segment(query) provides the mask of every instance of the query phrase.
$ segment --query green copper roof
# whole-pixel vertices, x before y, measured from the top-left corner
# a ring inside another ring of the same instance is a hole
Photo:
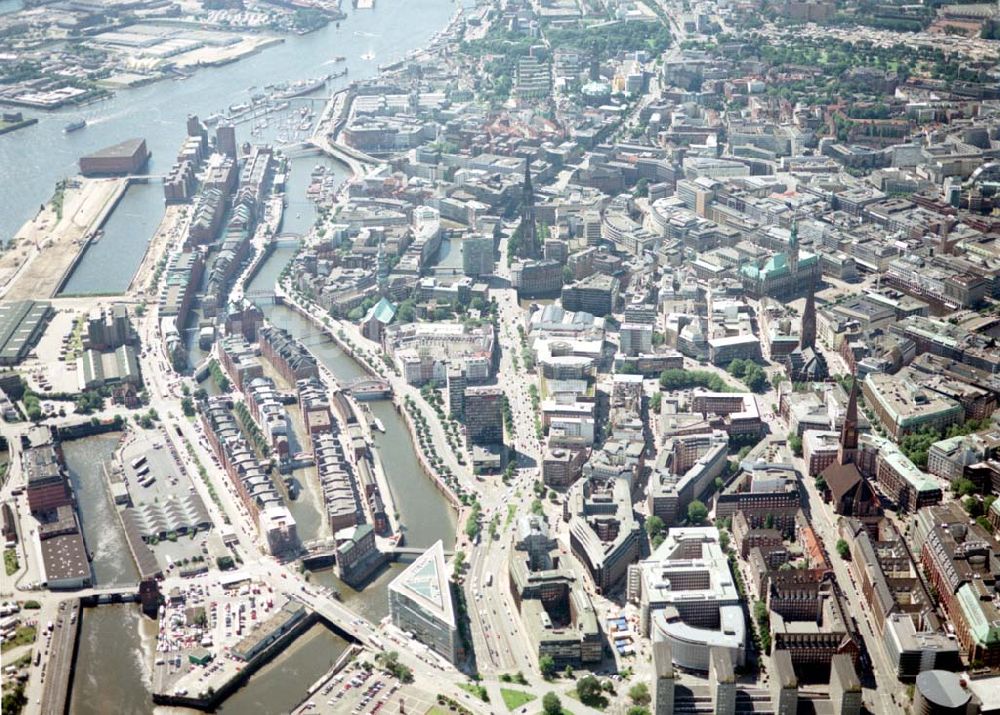
[[[373,309],[373,317],[380,322],[384,324],[389,324],[394,318],[396,311],[396,306],[388,300],[383,297]]]
[[[783,253],[777,253],[770,257],[762,266],[758,267],[752,264],[744,265],[741,269],[741,273],[746,276],[755,279],[760,278],[765,279],[786,274],[789,270],[787,255]],[[816,263],[817,259],[816,255],[805,252],[800,252],[799,265],[800,269],[810,266]]]
[[[988,621],[983,611],[982,605],[978,599],[972,586],[967,583],[958,590],[957,595],[960,607],[969,625],[970,631],[978,643],[985,647],[1000,644],[1000,623]]]

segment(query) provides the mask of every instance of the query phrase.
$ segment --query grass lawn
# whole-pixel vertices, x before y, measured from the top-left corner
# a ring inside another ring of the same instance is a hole
[[[504,702],[509,711],[513,711],[531,701],[536,699],[537,696],[527,692],[505,688],[501,688],[501,694]]]
[[[451,711],[443,708],[437,705],[435,705],[425,711],[425,715],[451,715]]]
[[[36,628],[33,626],[19,626],[16,631],[14,638],[4,643],[0,647],[0,652],[5,652],[16,647],[34,642],[36,638]]]
[[[13,549],[4,549],[4,563],[6,575],[10,576],[18,570],[19,565],[16,551]]]
[[[460,683],[459,687],[476,697],[484,702],[489,702],[489,697],[485,687],[474,683]]]

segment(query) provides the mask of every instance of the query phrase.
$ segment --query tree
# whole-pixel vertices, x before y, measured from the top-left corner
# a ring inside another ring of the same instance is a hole
[[[720,531],[719,538],[719,542],[720,546],[724,552],[728,550],[728,548],[730,541],[729,533],[725,531]]]
[[[629,698],[637,705],[644,706],[650,703],[651,699],[648,687],[643,681],[632,686],[628,692]]]
[[[708,515],[708,510],[704,503],[699,500],[694,500],[688,505],[687,516],[689,521],[694,524],[700,524],[704,522]]]
[[[547,680],[549,680],[553,678],[556,672],[556,664],[553,658],[548,655],[542,655],[539,659],[539,669],[543,677]]]
[[[968,479],[962,478],[955,481],[953,485],[953,488],[957,495],[961,497],[972,495],[976,493],[976,487],[975,483]]]
[[[814,484],[816,488],[819,492],[825,492],[827,488],[827,483],[825,479],[822,475],[816,477]]]
[[[727,367],[727,372],[728,372],[735,377],[740,378],[744,377],[748,369],[753,363],[742,359],[733,359]]]
[[[803,452],[803,439],[797,434],[793,432],[789,433],[787,438],[789,447],[792,449],[794,455],[798,457],[802,456]]]
[[[632,706],[626,711],[626,715],[650,715],[650,711],[647,707],[639,706]]]
[[[544,695],[542,700],[543,712],[546,715],[560,715],[562,712],[562,705],[560,699],[555,693],[550,691]]]
[[[645,520],[645,527],[647,534],[651,537],[656,535],[663,531],[665,525],[663,521],[659,516],[651,515]]]
[[[850,549],[848,543],[843,539],[839,539],[836,544],[836,549],[839,555],[842,559],[847,560],[850,558]]]
[[[587,675],[577,681],[576,687],[576,691],[580,699],[584,704],[589,705],[600,702],[603,697],[601,683],[594,675]]]
[[[980,517],[983,513],[983,504],[979,499],[974,496],[967,496],[963,501],[963,505],[967,513],[972,517]]]

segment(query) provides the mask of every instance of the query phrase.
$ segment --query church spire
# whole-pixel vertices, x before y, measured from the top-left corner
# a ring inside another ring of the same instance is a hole
[[[798,236],[797,219],[793,219],[791,227],[791,233],[789,241],[788,263],[790,273],[794,282],[798,272],[799,256],[799,245]]]
[[[521,214],[521,246],[523,258],[538,259],[541,253],[538,240],[534,202],[534,194],[530,170],[530,159],[526,158],[524,178],[522,189]]]
[[[838,456],[838,464],[854,463],[858,445],[858,389],[859,379],[856,374],[852,376],[852,385],[842,428]]]
[[[816,319],[815,296],[814,286],[811,282],[809,285],[806,302],[801,321],[800,336],[800,349],[804,350],[807,348],[815,349],[816,334],[817,328]]]

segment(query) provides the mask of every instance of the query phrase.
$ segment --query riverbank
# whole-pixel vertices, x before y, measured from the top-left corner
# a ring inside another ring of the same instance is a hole
[[[447,482],[432,465],[430,459],[420,447],[415,423],[403,404],[403,398],[394,392],[393,403],[395,411],[402,417],[419,463],[425,474],[446,497],[455,510],[462,510],[462,501]],[[276,288],[276,294],[281,297],[282,303],[307,319],[318,329],[334,341],[336,345],[359,364],[366,372],[380,379],[384,378],[355,348],[353,343],[342,338],[336,330],[317,318],[308,308],[300,304],[279,285]]]
[[[190,207],[182,204],[167,204],[165,208],[164,215],[156,231],[148,244],[138,267],[127,289],[128,294],[144,295],[148,289],[155,295],[155,286],[152,286],[152,279],[155,274],[157,265],[167,257],[171,246],[183,241],[190,218]]]
[[[0,296],[8,300],[37,299],[56,295],[98,230],[109,217],[126,192],[129,183],[127,179],[79,179],[57,189],[52,198],[17,234],[14,244],[0,258]]]
[[[39,120],[36,118],[29,118],[16,121],[0,121],[0,135],[15,131],[36,124]]]

